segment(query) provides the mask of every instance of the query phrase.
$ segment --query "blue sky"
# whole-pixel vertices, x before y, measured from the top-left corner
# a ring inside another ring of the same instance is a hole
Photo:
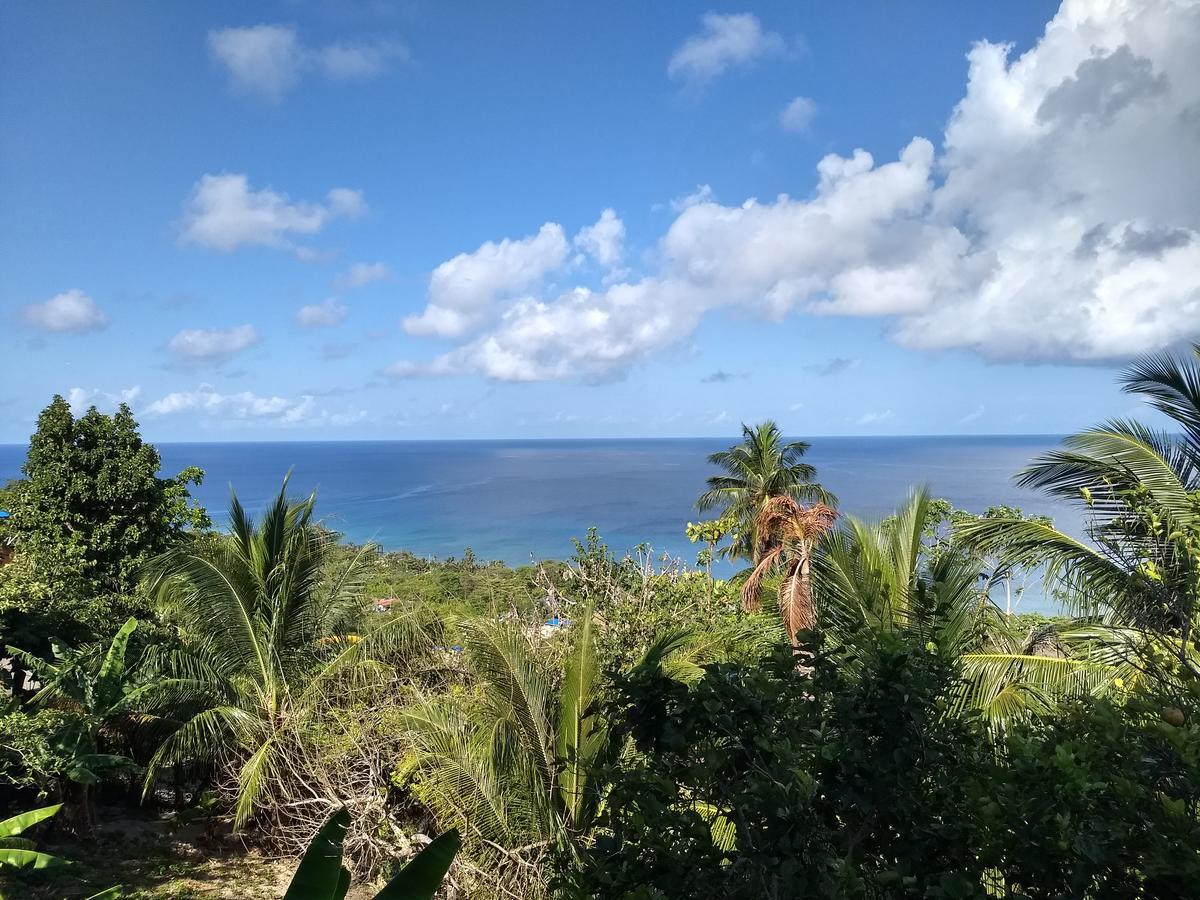
[[[107,409],[126,398],[155,440],[731,435],[739,421],[773,417],[794,434],[1064,433],[1135,407],[1112,383],[1122,361],[1196,338],[1200,327],[1200,14],[1191,0],[985,4],[448,4],[296,2],[5,4],[0,17],[0,325],[7,336],[0,391],[0,441],[23,441],[53,392]]]

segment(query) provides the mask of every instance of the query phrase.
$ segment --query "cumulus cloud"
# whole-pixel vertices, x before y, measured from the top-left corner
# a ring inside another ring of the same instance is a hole
[[[277,100],[298,84],[304,74],[317,73],[339,80],[374,77],[387,71],[394,62],[407,60],[409,51],[398,41],[344,42],[314,47],[305,47],[293,25],[261,24],[248,27],[234,27],[209,31],[208,46],[213,59],[225,69],[231,84],[239,90],[270,100]]]
[[[152,417],[163,417],[185,413],[203,419],[225,422],[252,422],[281,425],[310,425],[315,424],[346,425],[366,418],[366,410],[348,410],[335,412],[318,407],[314,396],[309,394],[293,397],[259,395],[249,391],[225,394],[208,384],[201,384],[196,390],[171,392],[146,406],[143,413]]]
[[[568,256],[569,248],[562,226],[548,221],[537,234],[516,240],[488,241],[471,253],[463,253],[439,265],[431,274],[428,306],[421,314],[407,318],[403,325],[410,334],[449,337],[460,336],[487,319],[492,311],[493,301],[535,286],[550,272],[562,267]]]
[[[339,290],[348,290],[362,287],[392,278],[394,274],[387,264],[381,262],[371,263],[353,263],[348,270],[340,275],[335,280],[335,288]]]
[[[340,218],[353,219],[363,217],[368,209],[360,191],[338,187],[328,192],[324,203],[294,202],[285,194],[268,187],[258,190],[251,189],[246,174],[206,174],[196,184],[186,205],[181,225],[180,243],[198,245],[226,252],[245,246],[264,246],[283,249],[294,249],[291,237],[315,235],[332,220]]]
[[[73,332],[77,333],[101,330],[109,324],[109,317],[88,294],[78,289],[71,289],[40,303],[29,304],[22,309],[21,315],[24,322],[29,327],[48,332]]]
[[[537,291],[542,275],[558,264],[560,249],[532,275],[493,288],[495,260],[532,239],[485,244],[480,252],[445,262],[434,277],[484,267],[445,295],[469,300],[431,304],[450,326],[423,332],[462,337],[465,342],[426,362],[401,361],[392,373],[404,376],[474,372],[505,381],[608,377],[687,340],[706,313],[729,306],[776,321],[795,314],[879,317],[893,339],[907,346],[935,350],[961,347],[993,360],[1105,363],[1200,336],[1200,113],[1200,5],[1161,0],[1134,3],[1067,0],[1034,48],[1014,60],[1009,46],[983,42],[972,48],[966,92],[950,119],[938,153],[930,139],[914,137],[892,161],[879,161],[864,150],[822,158],[812,193],[723,206],[706,190],[686,199],[655,250],[656,270],[622,283]]]
[[[596,223],[581,229],[574,239],[574,244],[606,268],[612,268],[618,265],[622,257],[625,234],[625,225],[612,209],[604,209]]]
[[[695,85],[703,85],[734,67],[746,65],[764,56],[782,52],[787,44],[780,35],[764,30],[758,18],[751,13],[731,14],[726,15],[710,12],[701,17],[702,30],[691,36],[672,55],[668,64],[668,76]]]
[[[115,392],[109,392],[94,388],[88,389],[73,386],[68,392],[65,398],[74,414],[78,416],[86,412],[88,408],[94,406],[103,411],[113,410],[122,404],[131,404],[139,398],[142,392],[139,385]]]
[[[347,307],[335,297],[330,297],[320,303],[302,306],[297,312],[296,321],[303,328],[318,328],[331,327],[341,323],[346,317],[348,313]]]
[[[670,208],[674,213],[679,213],[692,206],[702,203],[713,202],[715,198],[713,190],[709,184],[697,185],[696,190],[689,194],[674,198],[669,203]]]
[[[167,345],[168,350],[182,362],[194,364],[220,363],[253,346],[261,340],[256,328],[249,324],[225,329],[188,329],[180,331],[171,338]]]
[[[902,321],[897,336],[908,345],[931,348],[968,347],[995,359],[1111,361],[1197,336],[1200,319],[1200,146],[1200,6],[1161,0],[1144,3],[1086,3],[1066,2],[1035,48],[1013,61],[1008,46],[980,43],[971,52],[967,93],[956,110],[945,135],[945,182],[931,199],[930,219],[945,229],[958,222],[972,240],[963,264],[967,290],[940,293],[929,309]]]
[[[1014,60],[1008,46],[983,42],[972,48],[966,94],[954,109],[938,152],[926,137],[913,138],[893,161],[878,161],[864,150],[822,158],[812,193],[724,206],[704,190],[685,200],[655,250],[656,270],[636,280],[539,292],[541,277],[560,263],[560,228],[536,274],[506,281],[491,274],[505,254],[527,253],[531,239],[498,242],[439,266],[437,281],[481,267],[425,313],[442,317],[444,327],[408,330],[464,338],[462,344],[428,361],[402,360],[391,372],[399,376],[477,372],[498,380],[604,379],[687,340],[707,312],[730,306],[776,321],[798,314],[881,318],[894,341],[922,349],[963,348],[993,360],[1108,362],[1200,337],[1200,120],[1200,5],[1154,0],[1137,4],[1067,0],[1034,48]]]
[[[730,382],[738,377],[736,374],[720,369],[719,369],[701,378],[701,383],[710,384],[717,384]]]
[[[815,102],[810,98],[802,96],[797,96],[786,105],[781,112],[779,118],[780,127],[786,131],[797,133],[805,132],[816,113],[817,109]]]

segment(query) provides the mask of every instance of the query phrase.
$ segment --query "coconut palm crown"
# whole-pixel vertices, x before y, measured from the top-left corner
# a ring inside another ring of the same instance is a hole
[[[755,549],[757,544],[755,522],[769,498],[787,496],[798,502],[819,502],[831,507],[836,505],[836,498],[815,482],[816,468],[801,460],[811,445],[802,441],[785,442],[777,424],[769,420],[752,427],[743,423],[741,442],[709,456],[707,461],[724,471],[707,479],[707,490],[698,498],[697,507],[702,511],[716,510],[739,524],[731,545],[723,551],[728,556],[756,560]]]
[[[314,720],[325,693],[343,688],[346,678],[374,677],[387,669],[377,664],[381,656],[400,658],[421,648],[425,637],[407,616],[390,616],[387,623],[367,629],[364,585],[371,546],[359,548],[345,563],[334,565],[331,553],[337,538],[313,520],[314,497],[290,502],[286,482],[256,523],[233,496],[230,509],[230,533],[209,541],[186,542],[155,561],[150,580],[168,618],[179,629],[180,647],[160,656],[156,663],[160,676],[144,700],[151,711],[158,710],[174,730],[157,751],[147,771],[146,790],[165,767],[192,761],[212,762],[236,780],[236,825],[241,826],[252,816],[264,791],[286,768],[284,751],[300,729]]]

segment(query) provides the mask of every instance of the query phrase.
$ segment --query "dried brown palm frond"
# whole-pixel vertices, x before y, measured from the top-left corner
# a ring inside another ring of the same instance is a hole
[[[790,496],[778,496],[765,501],[755,521],[755,566],[743,587],[742,602],[747,612],[758,609],[762,581],[771,570],[782,566],[783,576],[779,590],[779,610],[785,629],[794,644],[796,632],[811,627],[815,621],[811,587],[811,557],[817,541],[833,527],[837,514],[835,510],[821,502],[804,507]]]

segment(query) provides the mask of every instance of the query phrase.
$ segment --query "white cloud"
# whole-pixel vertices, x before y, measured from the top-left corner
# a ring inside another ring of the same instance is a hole
[[[86,389],[79,387],[72,387],[66,395],[66,399],[73,413],[77,416],[82,415],[90,406],[96,406],[100,411],[113,410],[121,404],[132,404],[142,393],[140,385],[114,392],[108,392],[97,389]]]
[[[30,327],[49,332],[85,332],[101,330],[109,324],[109,318],[88,294],[78,289],[71,289],[40,303],[29,304],[22,309],[22,320]]]
[[[180,331],[171,338],[167,345],[168,350],[182,361],[190,363],[215,363],[224,361],[258,343],[260,339],[258,332],[252,325],[247,324],[226,329],[189,329]]]
[[[439,265],[431,275],[428,306],[422,313],[405,319],[404,327],[411,334],[451,337],[463,335],[490,317],[494,300],[535,286],[550,272],[560,268],[566,261],[569,249],[562,227],[549,221],[534,235],[516,240],[488,241],[472,253],[463,253]]]
[[[385,73],[395,61],[406,61],[411,57],[406,47],[397,41],[382,41],[373,43],[336,43],[313,51],[318,65],[325,74],[331,78],[344,80],[374,77]]]
[[[234,88],[276,101],[291,89],[309,72],[318,72],[337,80],[374,77],[387,71],[393,62],[408,59],[408,50],[397,41],[346,42],[317,47],[304,47],[293,25],[261,24],[256,26],[226,28],[208,32],[208,46],[213,58],[224,67]]]
[[[381,262],[371,263],[360,262],[351,265],[349,269],[335,279],[335,289],[340,290],[347,290],[362,287],[392,278],[394,274],[387,264]]]
[[[209,50],[213,57],[225,67],[232,83],[239,88],[273,99],[278,98],[297,83],[305,63],[305,54],[294,28],[289,26],[263,24],[251,27],[222,29],[210,31],[208,37]]]
[[[870,411],[863,414],[856,420],[856,424],[861,425],[880,424],[894,419],[892,410],[888,409],[883,411]]]
[[[330,297],[320,303],[302,306],[297,312],[296,321],[301,327],[310,328],[332,327],[340,323],[347,317],[348,308],[335,297]]]
[[[475,372],[500,381],[534,381],[569,378],[600,379],[673,343],[695,328],[703,308],[691,304],[687,292],[677,283],[647,279],[634,283],[613,284],[598,292],[580,286],[548,302],[527,298],[518,300],[509,306],[496,326],[475,339],[425,364],[402,360],[387,369],[395,378]]]
[[[968,87],[947,128],[940,157],[928,139],[914,137],[893,162],[878,162],[864,150],[820,160],[816,189],[806,196],[720,205],[705,190],[677,205],[678,214],[657,246],[655,271],[627,283],[559,289],[549,298],[534,290],[537,278],[524,281],[521,296],[479,288],[468,321],[486,330],[431,361],[400,366],[409,374],[478,373],[504,380],[607,377],[687,340],[704,314],[731,306],[775,320],[796,314],[882,317],[895,341],[927,349],[966,348],[992,360],[1110,362],[1200,336],[1200,66],[1200,5],[1161,0],[1140,3],[1067,0],[1036,46],[1014,61],[1008,47],[981,42],[971,51]]]
[[[622,257],[625,234],[625,225],[612,209],[605,209],[595,224],[582,228],[574,239],[575,246],[581,249],[603,266],[611,269],[618,265]]]
[[[1011,61],[1008,46],[981,43],[971,51],[967,94],[957,107],[945,134],[945,182],[932,199],[929,219],[945,230],[959,223],[972,242],[962,266],[964,290],[940,292],[927,312],[902,320],[897,335],[906,344],[925,348],[968,347],[992,359],[1112,361],[1200,334],[1200,96],[1200,5],[1167,1],[1106,3],[1073,0],[1065,3],[1035,48]]]
[[[798,133],[806,131],[817,111],[817,106],[812,99],[802,96],[797,96],[786,105],[781,112],[779,118],[780,127],[786,131]]]
[[[960,424],[967,424],[978,420],[984,416],[986,410],[984,405],[980,405],[966,414],[959,420]]]
[[[185,244],[195,244],[227,252],[243,246],[263,246],[293,250],[290,237],[314,235],[335,218],[358,218],[366,214],[367,206],[360,192],[346,188],[334,188],[328,192],[325,203],[292,202],[287,195],[268,188],[252,190],[245,174],[206,174],[196,184],[183,214],[180,241]]]
[[[714,192],[709,184],[697,185],[696,190],[690,194],[672,199],[669,206],[674,212],[679,213],[693,206],[704,203],[714,202]]]
[[[197,389],[170,393],[146,406],[143,413],[152,417],[162,417],[185,413],[208,421],[256,423],[290,426],[322,424],[342,426],[363,420],[367,415],[366,410],[349,410],[334,412],[318,407],[314,396],[309,394],[292,397],[258,395],[249,391],[225,394],[208,384],[201,384]]]
[[[701,17],[702,29],[700,33],[690,36],[671,57],[668,64],[669,77],[683,80],[695,85],[703,85],[734,67],[748,64],[764,56],[781,52],[787,47],[781,35],[765,31],[757,17],[749,13],[723,15],[709,11]]]

